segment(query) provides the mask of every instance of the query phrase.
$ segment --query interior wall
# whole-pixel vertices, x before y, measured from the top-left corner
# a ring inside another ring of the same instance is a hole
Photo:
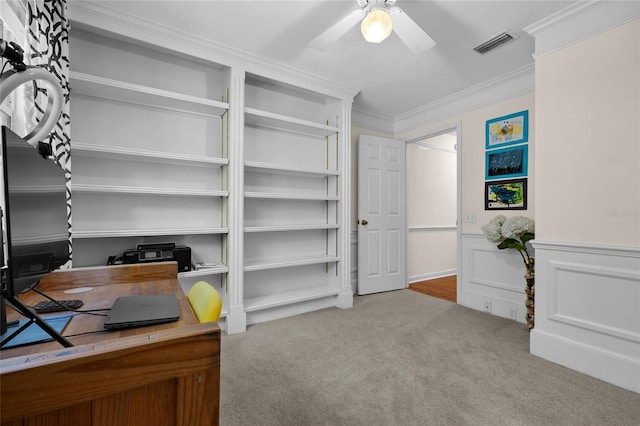
[[[407,238],[407,260],[408,282],[415,282],[455,274],[456,270],[457,246],[456,242],[457,190],[457,156],[455,151],[451,152],[443,149],[450,149],[456,144],[456,135],[442,134],[407,145],[407,221],[409,230]],[[435,146],[429,147],[419,144],[422,143]]]
[[[357,137],[361,134],[369,134],[396,139],[400,141],[416,139],[422,135],[440,133],[443,129],[458,128],[458,154],[461,158],[460,182],[462,219],[469,215],[476,221],[461,221],[460,258],[457,265],[458,283],[458,304],[522,322],[526,322],[524,265],[519,255],[514,251],[508,252],[498,249],[484,237],[481,226],[499,214],[528,216],[534,220],[535,196],[535,176],[534,157],[536,136],[535,131],[535,98],[533,92],[465,112],[412,130],[394,135],[386,135],[363,128],[352,127],[352,177],[353,211],[357,213]],[[487,120],[525,110],[529,110],[528,210],[501,211],[484,211],[485,157],[485,125]],[[352,287],[357,286],[357,262],[353,260],[357,253],[357,239],[352,240]],[[353,227],[357,226],[354,217]]]
[[[461,200],[460,210],[462,214],[457,297],[459,304],[524,323],[526,322],[524,265],[519,255],[514,251],[499,250],[485,238],[480,227],[499,214],[507,216],[521,215],[534,219],[534,205],[535,170],[533,156],[536,138],[534,125],[535,121],[535,113],[534,92],[516,97],[457,115],[396,136],[402,139],[412,139],[419,135],[434,133],[441,129],[459,126],[460,132],[458,136],[458,154],[461,158],[460,182]],[[485,137],[485,125],[487,120],[524,110],[529,110],[529,124],[528,205],[527,210],[497,211],[486,211],[484,205],[485,159],[486,146]]]
[[[463,220],[468,212],[477,218],[475,222],[462,221],[462,233],[482,234],[481,227],[498,214],[511,215],[523,215],[534,219],[535,199],[534,195],[535,179],[535,168],[533,154],[535,150],[535,126],[534,93],[527,94],[460,114],[395,136],[396,139],[411,139],[418,135],[431,133],[443,128],[454,127],[459,123],[460,129],[458,153],[461,157],[461,180],[460,184],[462,195],[461,208]],[[500,211],[484,211],[485,154],[485,125],[487,120],[523,110],[529,110],[529,128],[528,201],[528,210]]]
[[[640,40],[639,19],[598,36],[536,59],[536,87],[542,88],[536,95],[541,144],[537,147],[536,156],[544,165],[543,172],[537,176],[536,211],[539,226],[537,238],[547,240],[597,243],[640,246],[640,89]]]
[[[536,326],[531,335],[531,353],[617,385],[640,393],[640,81],[640,18],[631,21],[536,58],[536,96],[539,142],[536,152],[538,165],[536,200],[537,234],[534,243],[536,251]]]
[[[536,118],[534,92],[519,96],[457,115],[452,116],[444,120],[433,122],[407,132],[391,135],[356,126],[352,127],[351,163],[352,193],[352,231],[357,225],[357,142],[360,134],[365,134],[396,139],[401,141],[413,139],[421,135],[438,132],[445,128],[453,128],[460,124],[460,129],[458,153],[462,158],[461,183],[462,199],[461,210],[464,218],[466,213],[474,213],[476,222],[462,222],[462,233],[482,234],[481,226],[493,218],[497,211],[484,211],[485,154],[485,125],[487,120],[523,110],[529,110],[529,123],[528,206],[527,210],[522,210],[507,212],[499,211],[503,215],[524,215],[534,219],[535,201],[535,170],[534,157],[536,136],[535,131],[535,124]]]

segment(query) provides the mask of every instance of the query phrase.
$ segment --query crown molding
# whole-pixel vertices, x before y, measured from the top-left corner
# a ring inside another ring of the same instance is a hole
[[[535,38],[535,47],[534,58],[548,54],[602,32],[640,17],[640,2],[620,0],[581,0],[555,13],[524,28],[523,30]]]
[[[357,126],[391,135],[393,135],[395,130],[394,121],[394,117],[371,112],[361,109],[354,105],[352,108],[352,124]]]
[[[140,17],[120,12],[97,2],[68,2],[69,19],[75,23],[111,33],[206,60],[225,66],[232,67],[298,86],[351,102],[360,90],[338,84],[332,81],[293,67],[284,66],[280,63],[235,49],[213,40],[198,36],[182,30],[162,24]]]
[[[535,87],[534,63],[526,66],[445,97],[395,117],[394,124],[394,134],[399,134],[461,114],[522,95],[533,92]]]

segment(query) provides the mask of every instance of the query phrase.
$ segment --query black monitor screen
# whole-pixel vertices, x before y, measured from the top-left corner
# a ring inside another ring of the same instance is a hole
[[[31,288],[44,276],[67,262],[69,258],[69,231],[67,215],[66,179],[64,170],[51,159],[43,157],[39,151],[3,125],[2,130],[3,197],[8,261],[9,270],[2,291],[3,295],[14,296]]]

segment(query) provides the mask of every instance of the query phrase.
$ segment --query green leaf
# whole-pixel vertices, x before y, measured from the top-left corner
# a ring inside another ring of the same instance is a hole
[[[515,249],[521,251],[526,251],[526,246],[519,241],[513,238],[507,238],[501,242],[497,247],[502,250],[503,249]]]
[[[534,233],[526,232],[521,237],[522,243],[525,244],[529,241],[535,238],[535,234]]]

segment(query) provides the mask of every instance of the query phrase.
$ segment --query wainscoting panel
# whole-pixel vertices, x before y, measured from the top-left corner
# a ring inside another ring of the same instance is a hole
[[[617,336],[623,339],[640,342],[640,309],[638,309],[640,271],[597,265],[549,260],[550,275],[549,280],[549,320],[580,327],[593,331]]]
[[[531,335],[531,353],[614,384],[640,393],[640,248],[602,246],[567,243],[534,241],[536,256],[536,323]]]
[[[463,233],[462,238],[460,282],[460,290],[458,294],[458,303],[471,308],[525,323],[526,310],[525,305],[526,296],[525,291],[526,281],[524,277],[525,269],[523,260],[516,250],[500,250],[482,234]]]

